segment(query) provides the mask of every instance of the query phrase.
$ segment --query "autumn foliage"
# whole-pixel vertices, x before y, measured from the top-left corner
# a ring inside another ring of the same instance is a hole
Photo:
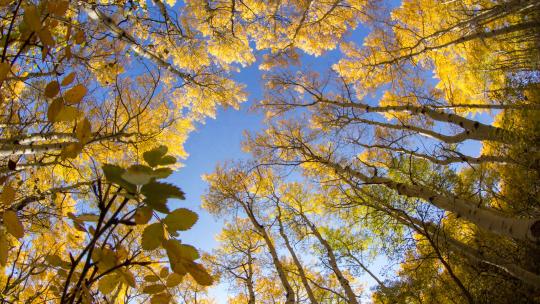
[[[540,147],[540,2],[531,0],[457,1],[417,0],[247,1],[104,1],[0,0],[0,215],[0,303],[212,303],[207,286],[218,285],[228,291],[228,303],[465,303],[529,303],[540,301]],[[215,118],[218,107],[238,108],[252,89],[234,80],[236,73],[255,63],[264,73],[264,98],[252,103],[266,118],[267,128],[258,134],[247,134],[244,144],[249,160],[223,162],[204,178],[209,185],[201,205],[225,223],[214,251],[203,253],[182,241],[182,233],[196,224],[199,215],[186,208],[171,209],[171,200],[184,200],[184,189],[166,180],[188,155],[183,146],[190,133],[208,118]],[[332,50],[330,70],[302,63],[326,56]]]

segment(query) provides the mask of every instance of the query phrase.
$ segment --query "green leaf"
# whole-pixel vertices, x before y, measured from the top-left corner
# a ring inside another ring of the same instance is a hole
[[[172,156],[168,155],[167,155],[160,160],[159,165],[171,165],[176,163],[176,158]]]
[[[121,176],[123,179],[132,184],[139,185],[144,185],[150,182],[153,176],[153,171],[150,167],[143,165],[131,165]]]
[[[159,168],[154,170],[153,172],[153,176],[160,179],[165,178],[166,178],[172,174],[173,172],[173,170],[169,168],[163,167],[165,168]]]
[[[163,225],[160,223],[155,223],[147,226],[144,230],[142,236],[142,240],[141,245],[144,250],[153,250],[159,247],[162,242],[165,238]]]
[[[198,219],[198,215],[194,212],[188,209],[184,208],[180,208],[173,211],[164,219],[164,223],[167,225],[167,229],[171,231],[184,231],[189,229],[196,223]]]
[[[105,176],[107,180],[120,186],[130,192],[134,193],[136,190],[136,186],[126,181],[122,178],[123,173],[127,170],[116,165],[106,164],[102,166],[102,168]]]
[[[171,212],[170,211],[166,203],[166,200],[159,201],[155,200],[148,200],[148,199],[144,201],[146,203],[148,207],[156,211],[167,214]]]
[[[135,223],[140,225],[145,224],[149,222],[152,216],[152,209],[148,207],[140,207],[142,208],[138,208],[134,216],[134,219]]]
[[[167,153],[168,149],[166,146],[162,145],[160,146],[155,148],[149,151],[147,151],[143,153],[143,158],[151,167],[155,167],[160,164],[160,161],[165,154]]]
[[[76,217],[79,221],[88,222],[97,222],[99,219],[99,215],[95,214],[88,213],[85,213],[81,214],[76,216]]]
[[[171,184],[162,182],[152,181],[142,187],[141,192],[143,194],[150,200],[165,200],[171,198],[185,199],[184,192],[178,187]]]

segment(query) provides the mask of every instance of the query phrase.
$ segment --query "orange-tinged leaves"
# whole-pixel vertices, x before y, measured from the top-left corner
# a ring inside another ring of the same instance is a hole
[[[76,76],[76,73],[74,72],[72,72],[65,77],[64,77],[61,83],[62,86],[66,86],[72,83]]]
[[[17,238],[22,238],[24,235],[24,228],[22,224],[17,216],[16,212],[15,212],[11,210],[5,210],[3,216],[3,221],[6,228],[8,232]]]
[[[48,11],[55,15],[61,17],[65,15],[69,6],[69,1],[52,1],[48,3]]]
[[[160,277],[163,278],[167,277],[169,275],[169,271],[168,267],[163,267],[160,271]]]
[[[78,84],[67,91],[64,95],[64,99],[67,104],[76,104],[80,102],[86,94],[87,90],[85,86],[81,84]]]
[[[5,233],[4,230],[0,230],[0,265],[2,266],[6,266],[9,252],[9,242]]]
[[[41,27],[41,21],[39,12],[37,7],[33,5],[30,5],[25,8],[23,19],[25,23],[32,31],[36,32],[40,31]]]
[[[82,44],[85,40],[85,36],[83,31],[79,30],[79,32],[78,30],[74,37],[76,45],[77,44]]]
[[[0,64],[0,82],[4,81],[7,76],[9,72],[11,67],[9,63],[7,62],[3,62],[1,63]]]
[[[47,28],[44,28],[37,32],[37,33],[40,40],[45,46],[50,47],[54,46],[55,45],[55,41],[51,33]]]
[[[153,295],[150,301],[151,304],[166,304],[170,303],[171,297],[171,295],[167,293],[161,293],[159,294]]]
[[[0,195],[0,199],[4,205],[9,206],[12,204],[15,199],[16,194],[16,190],[10,185],[12,184],[6,184],[3,188],[2,194]]]
[[[60,86],[58,82],[56,81],[52,81],[46,85],[44,93],[46,97],[51,98],[55,97],[59,92],[60,88]]]

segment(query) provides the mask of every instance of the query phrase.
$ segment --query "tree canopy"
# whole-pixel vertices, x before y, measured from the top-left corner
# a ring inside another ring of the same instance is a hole
[[[241,0],[200,1],[150,0],[141,1],[0,0],[0,188],[0,303],[215,303],[208,286],[227,286],[229,303],[508,303],[540,303],[540,2],[531,0],[276,1]],[[188,190],[166,180],[188,155],[183,146],[191,132],[217,113],[219,107],[239,108],[251,91],[234,76],[255,63],[264,73],[264,98],[253,102],[255,109],[266,116],[266,130],[246,136],[243,147],[250,159],[225,161],[204,177],[209,186],[201,205],[225,223],[215,249],[205,253],[182,241],[182,232],[192,229],[200,216],[184,207],[171,210],[171,200],[182,200]],[[335,59],[329,70],[305,64],[306,59],[325,57],[330,51]]]

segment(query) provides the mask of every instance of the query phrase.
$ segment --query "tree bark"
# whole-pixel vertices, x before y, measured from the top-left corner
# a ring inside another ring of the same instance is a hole
[[[481,207],[474,203],[459,198],[455,196],[449,196],[440,194],[425,187],[397,182],[388,178],[375,176],[370,178],[364,174],[349,167],[344,167],[338,164],[302,148],[301,151],[309,160],[315,161],[332,169],[339,175],[357,178],[366,184],[376,184],[383,185],[398,192],[398,194],[414,198],[420,198],[428,202],[441,209],[454,213],[457,217],[461,217],[470,222],[484,229],[493,233],[518,239],[527,241],[536,242],[540,241],[540,219],[520,218],[510,217],[492,209]]]

